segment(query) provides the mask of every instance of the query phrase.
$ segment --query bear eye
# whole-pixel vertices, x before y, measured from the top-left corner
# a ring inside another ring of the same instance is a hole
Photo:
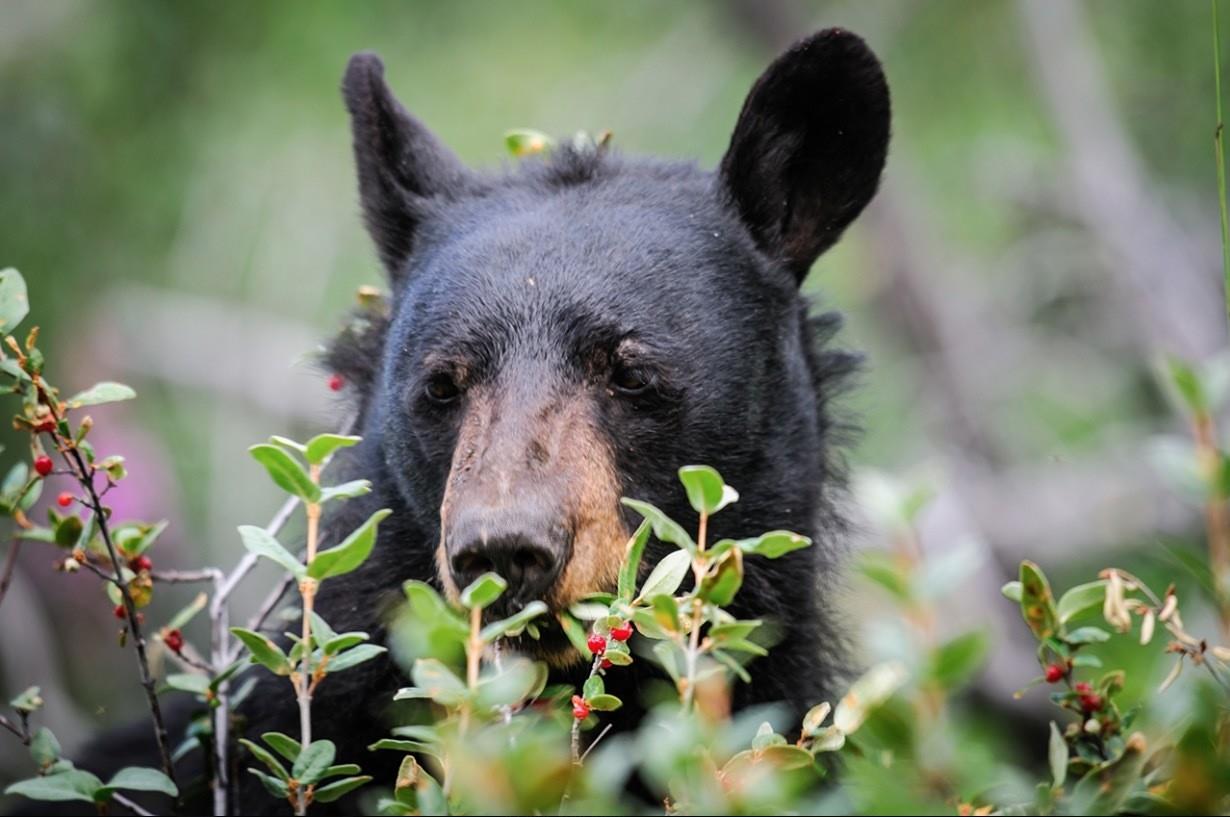
[[[460,387],[453,375],[449,372],[439,371],[429,377],[424,388],[424,393],[429,400],[437,404],[443,405],[453,402],[461,393]]]
[[[615,366],[611,376],[611,384],[617,392],[627,396],[639,396],[647,392],[653,386],[653,377],[650,371],[644,367],[626,363],[620,363]]]

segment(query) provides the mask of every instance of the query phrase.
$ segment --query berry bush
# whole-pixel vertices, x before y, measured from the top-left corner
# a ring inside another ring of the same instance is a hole
[[[362,632],[337,632],[312,607],[320,584],[354,570],[369,557],[386,510],[377,511],[334,547],[318,547],[322,509],[370,491],[365,479],[333,484],[325,477],[330,458],[359,439],[347,434],[321,434],[303,443],[278,436],[249,450],[288,499],[271,524],[238,528],[247,555],[232,569],[159,570],[153,554],[166,524],[114,518],[106,494],[127,475],[123,457],[94,451],[88,407],[136,396],[127,386],[106,381],[66,399],[48,379],[35,328],[21,341],[13,334],[28,312],[24,280],[12,269],[0,272],[0,327],[5,333],[0,370],[18,407],[14,422],[30,445],[0,484],[0,507],[15,529],[6,565],[23,542],[51,549],[66,581],[97,580],[120,624],[119,648],[131,650],[160,751],[158,767],[127,767],[106,781],[73,765],[38,716],[43,703],[35,686],[12,698],[0,726],[30,750],[31,776],[7,785],[6,794],[144,813],[181,811],[180,792],[197,785],[211,790],[215,814],[234,813],[234,759],[298,815],[357,791],[365,811],[390,815],[492,813],[642,813],[648,808],[673,813],[1223,813],[1230,805],[1230,658],[1224,510],[1230,491],[1230,461],[1216,445],[1211,416],[1230,378],[1175,362],[1163,374],[1196,430],[1185,459],[1171,461],[1208,511],[1210,560],[1185,565],[1205,593],[1188,600],[1211,633],[1188,630],[1175,583],[1160,589],[1116,566],[1057,595],[1040,566],[1026,560],[1002,592],[1037,645],[1038,674],[1017,695],[1048,693],[1055,712],[1041,767],[1001,756],[999,737],[969,724],[963,698],[993,646],[980,628],[937,627],[935,599],[958,592],[970,573],[958,560],[929,557],[920,545],[914,523],[927,492],[881,481],[877,505],[893,534],[888,550],[864,553],[855,566],[907,629],[906,646],[857,672],[840,700],[817,702],[798,724],[770,708],[730,712],[730,688],[771,645],[758,620],[739,620],[727,610],[741,589],[745,559],[773,559],[813,543],[788,530],[707,542],[707,521],[739,498],[716,470],[702,465],[680,468],[679,479],[698,521],[694,533],[643,500],[623,501],[644,520],[627,544],[616,593],[595,595],[559,616],[563,631],[591,668],[580,689],[548,684],[547,666],[501,648],[508,637],[537,638],[547,607],[536,601],[492,622],[483,614],[506,590],[505,580],[491,572],[477,578],[453,605],[425,583],[409,582],[389,643],[410,682],[395,699],[416,702],[412,717],[368,748],[401,756],[396,779],[375,779],[363,771],[364,757],[338,757],[334,743],[312,737],[312,698],[318,686],[385,651]],[[238,738],[236,712],[255,672],[280,675],[299,706],[301,731]],[[641,660],[657,664],[671,685],[636,730],[609,734],[608,714],[625,703],[606,690],[606,679]],[[1112,641],[1173,655],[1173,667],[1153,697],[1125,705],[1126,670],[1108,663]],[[227,597],[260,558],[274,563],[285,576],[257,615],[243,627],[229,624]],[[193,581],[209,586],[167,621],[146,621],[143,611],[154,595]],[[200,712],[186,739],[168,734],[159,700],[166,695],[190,696]],[[298,591],[297,624],[285,648],[267,635],[267,619],[288,587]],[[211,758],[207,780],[177,781],[173,760],[192,751]],[[300,509],[307,521],[302,553],[277,540],[281,526]],[[202,613],[210,618],[210,644],[195,646],[184,636],[184,625]],[[1152,705],[1164,702],[1170,726],[1152,733],[1134,728]],[[640,565],[651,536],[674,549],[656,565]],[[1165,700],[1185,666],[1201,675],[1177,700]],[[29,515],[48,485],[61,489],[42,520]],[[179,670],[154,677],[150,651],[163,650]]]

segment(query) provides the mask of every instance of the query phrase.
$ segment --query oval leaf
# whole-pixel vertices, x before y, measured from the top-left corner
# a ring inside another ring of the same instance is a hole
[[[115,382],[101,382],[71,397],[67,402],[70,409],[75,409],[87,406],[104,404],[132,399],[136,397],[136,393],[131,387]]]
[[[341,448],[353,446],[362,440],[360,436],[350,436],[327,433],[315,436],[306,444],[304,453],[306,459],[309,464],[317,465],[321,464],[335,452]]]
[[[686,551],[681,550],[672,552],[662,559],[653,569],[641,589],[639,596],[643,599],[659,595],[673,595],[678,589],[691,567],[691,555]]]
[[[285,491],[309,503],[319,502],[321,495],[321,487],[314,483],[305,469],[282,448],[271,444],[259,444],[249,448],[249,452],[266,470],[275,483]]]
[[[270,534],[265,529],[255,526],[240,526],[238,530],[246,550],[269,559],[280,565],[297,578],[302,579],[307,573],[307,568],[301,561],[288,551]]]
[[[317,554],[307,569],[307,576],[320,580],[351,572],[362,564],[370,554],[374,546],[379,523],[392,512],[388,509],[381,509],[372,514],[361,526],[347,537],[341,544]]]

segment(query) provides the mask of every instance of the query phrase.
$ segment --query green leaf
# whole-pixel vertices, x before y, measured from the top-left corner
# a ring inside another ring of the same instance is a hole
[[[528,129],[514,129],[506,132],[504,136],[505,146],[514,157],[521,158],[546,152],[554,146],[554,140],[549,136],[539,131]]]
[[[344,671],[367,661],[381,654],[386,652],[386,647],[370,644],[363,644],[339,653],[330,659],[326,666],[326,670],[328,674]]]
[[[334,801],[372,780],[371,776],[364,775],[345,778],[315,789],[313,800],[315,802],[329,803]]]
[[[762,760],[770,763],[780,770],[787,771],[805,768],[813,766],[813,755],[805,749],[792,745],[772,745],[764,749],[760,756]]]
[[[538,601],[532,601],[518,612],[511,616],[491,623],[483,627],[480,633],[480,639],[485,643],[491,643],[505,636],[518,633],[532,620],[546,613],[548,608],[544,602]]]
[[[318,435],[309,440],[305,447],[305,457],[308,463],[314,465],[320,465],[340,448],[353,446],[362,440],[360,436],[349,436],[327,433]]]
[[[318,782],[327,768],[332,765],[336,754],[336,748],[333,742],[329,740],[316,740],[303,749],[294,763],[291,774],[301,785],[309,785]]]
[[[710,515],[716,513],[729,504],[738,500],[738,493],[732,488],[726,485],[718,472],[710,466],[696,465],[679,468],[678,475],[685,488],[691,506],[699,513]]]
[[[287,550],[270,534],[263,528],[245,525],[239,526],[238,531],[246,549],[258,556],[262,556],[271,560],[280,565],[298,579],[302,580],[307,574],[307,567],[296,557]]]
[[[1055,635],[1058,627],[1058,616],[1054,603],[1054,598],[1046,578],[1039,566],[1030,561],[1022,561],[1020,567],[1020,581],[1022,588],[1021,605],[1022,615],[1036,638],[1041,639]]]
[[[166,630],[181,629],[185,626],[207,605],[208,597],[207,593],[201,592],[187,605],[178,612],[165,626]]]
[[[545,682],[545,666],[525,659],[516,659],[505,664],[502,670],[491,674],[479,681],[476,690],[476,703],[481,708],[491,710],[520,703],[530,697],[536,687]]]
[[[673,596],[666,594],[654,595],[650,600],[655,622],[665,630],[677,633],[680,629],[678,606]]]
[[[587,631],[577,620],[567,613],[562,613],[557,616],[558,622],[571,644],[578,653],[588,659],[590,655],[587,644]]]
[[[788,744],[785,737],[776,733],[773,729],[771,724],[767,722],[763,722],[758,728],[751,744],[753,751],[760,751],[771,746],[782,745]]]
[[[117,772],[106,784],[107,788],[137,791],[159,792],[175,798],[178,794],[178,790],[176,786],[164,772],[153,768],[139,767],[126,767]]]
[[[699,593],[700,597],[718,606],[724,606],[731,603],[742,584],[743,578],[742,560],[739,551],[733,550],[724,555],[718,562],[714,571],[706,576],[702,582]]]
[[[26,284],[20,273],[14,268],[10,267],[0,271],[0,335],[11,334],[27,315],[29,311],[29,302]]]
[[[1054,788],[1062,787],[1067,777],[1069,751],[1068,746],[1055,722],[1050,721],[1050,733],[1048,749],[1048,758]]]
[[[606,693],[603,678],[599,675],[591,675],[585,682],[583,686],[582,693],[582,698],[589,698]]]
[[[655,535],[660,541],[676,545],[694,552],[697,547],[688,533],[677,523],[671,519],[662,511],[650,503],[627,498],[622,498],[621,503],[639,513],[643,518],[651,523]]]
[[[445,706],[456,705],[464,699],[468,691],[465,682],[450,669],[437,659],[428,658],[415,660],[412,671],[412,678],[416,686],[427,694],[432,699]]]
[[[1100,668],[1104,665],[1099,657],[1090,653],[1082,653],[1075,656],[1071,659],[1072,666],[1076,667],[1095,668]]]
[[[885,554],[875,553],[866,553],[856,563],[856,569],[866,578],[885,589],[896,599],[902,601],[909,601],[911,597],[910,582],[902,573],[900,569],[887,558]]]
[[[306,446],[292,439],[282,436],[274,435],[269,438],[271,442],[281,446],[289,450],[294,451],[302,455],[306,453]]]
[[[253,741],[241,738],[239,742],[249,750],[253,756],[274,773],[280,780],[287,781],[291,779],[291,775],[274,755],[263,747]]]
[[[644,520],[627,543],[625,557],[619,573],[617,593],[618,597],[626,601],[631,601],[636,591],[636,581],[642,557],[652,529],[650,521]]]
[[[44,702],[41,696],[41,691],[39,686],[30,686],[17,696],[9,701],[9,705],[15,710],[24,714],[30,714],[42,708]]]
[[[1013,580],[1006,583],[1001,587],[1001,594],[1006,598],[1019,604],[1021,601],[1023,592],[1022,585],[1020,581]]]
[[[603,694],[585,699],[591,710],[598,711],[614,711],[622,706],[622,702],[618,697],[608,694]]]
[[[762,556],[771,559],[775,559],[790,552],[810,546],[812,542],[809,538],[789,531],[773,531],[754,538],[734,541],[734,545],[747,554]]]
[[[18,795],[37,800],[50,801],[72,801],[95,802],[95,795],[102,786],[101,781],[94,775],[81,770],[72,769],[46,776],[33,778],[9,785],[3,792],[7,795]]]
[[[169,689],[202,695],[208,691],[210,686],[210,678],[202,673],[176,673],[167,676],[165,684]]]
[[[360,766],[352,763],[346,764],[336,764],[329,767],[322,776],[323,779],[340,775],[349,776],[360,774],[361,770]]]
[[[248,771],[260,780],[269,794],[279,799],[285,799],[289,793],[289,788],[286,782],[253,768],[248,768]]]
[[[988,650],[988,640],[983,632],[971,632],[954,638],[936,649],[932,655],[929,677],[946,690],[953,690],[965,682],[981,667]]]
[[[136,397],[136,392],[126,385],[114,382],[101,382],[71,397],[67,402],[69,409],[76,409],[87,406],[104,404],[132,399]]]
[[[1141,770],[1146,760],[1144,739],[1137,734],[1128,739],[1122,754],[1115,760],[1096,766],[1081,778],[1073,788],[1070,801],[1071,813],[1087,815],[1108,815],[1121,813],[1123,804],[1139,782]]]
[[[321,487],[313,482],[304,467],[290,456],[283,448],[269,444],[259,444],[248,448],[251,454],[267,471],[275,483],[285,491],[308,503],[317,503],[321,496]]]
[[[1070,588],[1059,600],[1057,606],[1057,613],[1060,624],[1066,625],[1069,621],[1087,610],[1099,608],[1104,604],[1106,580],[1098,580]]]
[[[673,595],[677,590],[691,568],[691,553],[681,550],[672,552],[662,559],[653,569],[640,590],[639,599],[645,599],[660,595]]]
[[[1208,401],[1202,382],[1194,369],[1181,360],[1172,359],[1168,361],[1167,374],[1176,394],[1185,408],[1194,413],[1206,411],[1208,407]]]
[[[851,686],[848,692],[839,702],[834,711],[832,724],[845,735],[853,734],[862,724],[868,715],[891,697],[894,692],[904,684],[908,677],[905,667],[894,661],[873,666]]]
[[[460,604],[467,609],[484,609],[498,599],[507,588],[507,581],[497,573],[487,572],[477,578],[460,593]]]
[[[1071,644],[1079,644],[1100,643],[1109,640],[1110,635],[1107,631],[1095,626],[1086,626],[1077,629],[1068,634],[1064,640]]]
[[[46,727],[40,727],[32,736],[29,748],[30,755],[41,771],[48,769],[62,756],[61,746],[51,730]]]
[[[752,632],[764,623],[760,620],[746,620],[744,621],[732,621],[716,625],[710,628],[707,635],[715,644],[720,645],[729,641],[742,640],[747,638]]]
[[[323,647],[325,654],[331,656],[351,648],[368,640],[369,637],[367,633],[357,632],[352,632],[334,636],[324,643]]]
[[[389,509],[382,509],[375,512],[357,529],[348,536],[341,544],[318,553],[307,568],[307,573],[310,577],[321,580],[351,572],[363,564],[370,554],[375,544],[379,523],[393,512]]]
[[[322,488],[320,503],[323,504],[335,499],[351,499],[368,494],[371,490],[371,484],[369,480],[362,479],[345,482],[334,486]]]
[[[298,757],[302,748],[301,743],[297,740],[281,732],[266,732],[261,735],[262,740],[276,751],[284,758],[293,763]]]
[[[269,638],[257,632],[238,627],[233,627],[229,630],[246,646],[251,654],[253,662],[258,663],[278,675],[289,675],[291,670],[289,660],[280,647]]]

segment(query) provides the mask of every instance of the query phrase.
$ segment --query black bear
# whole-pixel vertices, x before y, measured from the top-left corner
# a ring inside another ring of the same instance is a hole
[[[352,57],[342,87],[352,124],[362,212],[391,285],[391,312],[360,335],[345,334],[330,348],[329,361],[356,393],[362,442],[339,468],[374,480],[373,494],[350,503],[330,525],[346,531],[375,508],[391,507],[374,554],[359,572],[323,585],[317,608],[337,630],[364,629],[381,638],[389,601],[406,579],[428,580],[450,594],[489,568],[507,577],[514,602],[540,598],[557,610],[589,592],[612,589],[628,535],[638,521],[619,505],[621,495],[649,500],[683,522],[695,521],[675,474],[681,464],[712,464],[742,496],[713,521],[712,535],[737,537],[783,528],[809,534],[818,544],[775,561],[751,559],[733,613],[774,622],[780,639],[769,655],[748,665],[753,682],[736,687],[734,705],[783,700],[798,711],[832,696],[847,666],[842,636],[830,598],[843,525],[838,508],[842,469],[830,403],[858,358],[824,346],[836,328],[835,316],[812,316],[799,287],[809,269],[873,197],[885,162],[890,126],[889,92],[879,62],[860,37],[832,28],[801,41],[777,59],[751,88],[720,166],[713,173],[688,163],[626,157],[592,143],[570,142],[498,173],[475,172],[465,166],[393,98],[377,56]],[[332,678],[317,690],[314,737],[334,740],[341,759],[355,759],[384,781],[396,774],[364,748],[389,730],[386,713],[393,691],[406,682],[391,660],[376,660]],[[297,711],[284,679],[267,675],[242,708],[251,736],[272,729],[297,734]],[[526,648],[550,664],[557,680],[576,681],[587,668],[560,633],[549,632]],[[244,814],[285,809],[251,780],[241,781]],[[648,661],[611,677],[611,690],[634,704]],[[625,721],[637,717],[631,704],[619,713]],[[649,565],[666,551],[648,552]]]

